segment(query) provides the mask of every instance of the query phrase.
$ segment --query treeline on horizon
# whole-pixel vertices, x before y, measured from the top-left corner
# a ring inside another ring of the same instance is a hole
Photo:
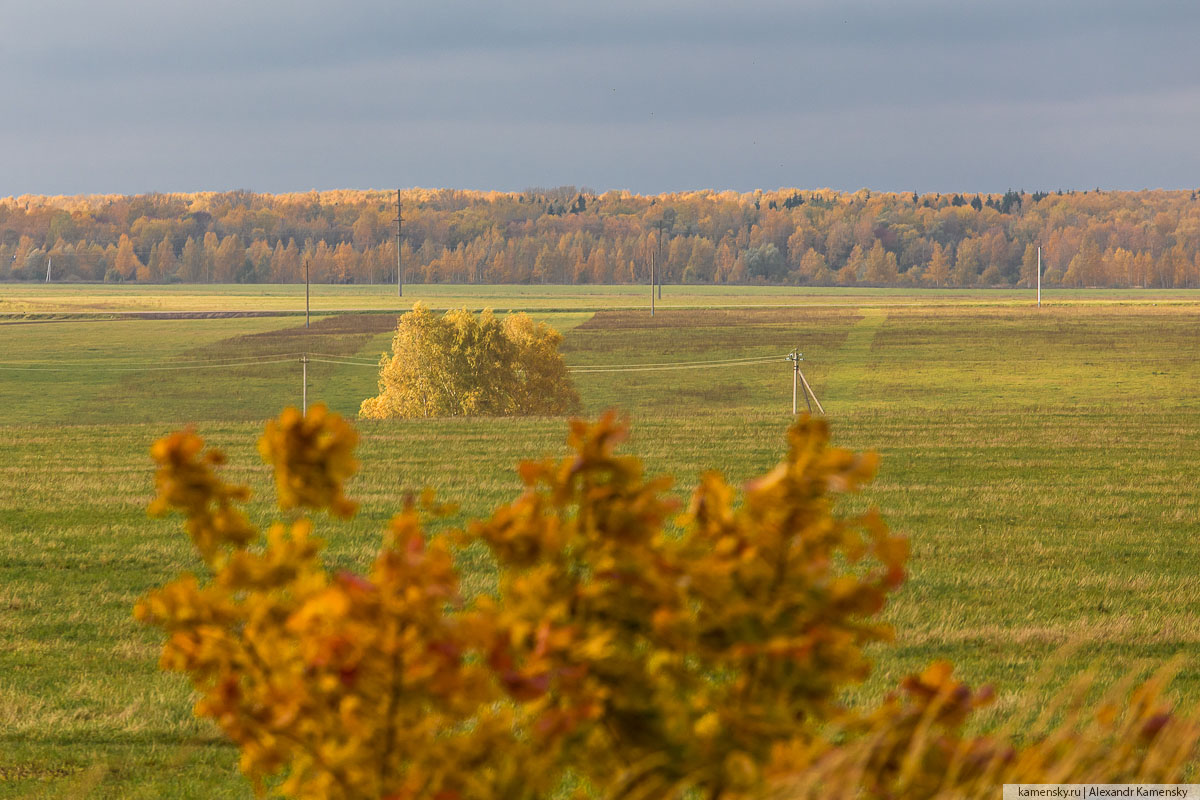
[[[744,193],[703,191],[646,196],[562,187],[515,193],[413,189],[401,191],[403,214],[401,253],[407,283],[647,283],[653,268],[664,283],[992,287],[1031,286],[1036,280],[1037,246],[1042,248],[1044,286],[1185,288],[1200,286],[1200,202],[1195,191],[1088,191],[987,194],[844,193],[826,189]],[[395,191],[345,191],[269,195],[246,192],[138,195],[24,196],[0,200],[0,280],[23,281],[55,281],[266,283],[303,282],[306,262],[315,283],[386,283],[396,281]]]

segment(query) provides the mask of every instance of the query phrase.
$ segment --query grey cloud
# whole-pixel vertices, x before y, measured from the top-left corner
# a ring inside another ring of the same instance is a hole
[[[1002,190],[1008,186],[1191,185],[1198,161],[1182,131],[1198,123],[1195,100],[1200,81],[1192,44],[1200,25],[1200,4],[1185,2],[884,2],[610,3],[359,2],[338,6],[308,1],[186,5],[134,1],[106,6],[51,0],[1,12],[0,75],[5,122],[0,127],[0,192],[119,191],[246,187],[266,190],[418,184],[508,188],[561,182],[652,191],[699,186],[742,188],[779,185]]]

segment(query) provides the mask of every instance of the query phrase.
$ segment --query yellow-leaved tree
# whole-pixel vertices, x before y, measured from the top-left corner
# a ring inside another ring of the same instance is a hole
[[[392,355],[382,357],[378,396],[363,401],[360,416],[377,419],[396,417],[546,415],[561,415],[579,410],[580,402],[558,348],[563,338],[556,330],[521,313],[498,318],[489,309],[477,316],[464,309],[438,316],[418,301],[412,311],[401,316],[393,342]]]
[[[305,509],[354,514],[341,486],[354,472],[355,431],[320,405],[303,416],[292,408],[268,426],[258,449],[275,470],[280,506],[294,515],[260,535],[241,509],[249,490],[225,483],[217,473],[225,458],[188,431],[158,441],[155,513],[180,512],[209,574],[183,577],[141,599],[134,614],[168,633],[160,666],[187,674],[200,696],[194,711],[213,720],[241,749],[240,768],[261,789],[280,775],[279,793],[296,798],[392,798],[537,800],[561,796],[566,780],[578,782],[580,796],[619,798],[799,798],[804,797],[993,798],[1002,783],[1177,781],[1194,761],[1200,724],[1165,705],[1157,678],[1089,710],[1071,705],[1058,728],[1029,732],[1022,744],[965,732],[972,712],[992,698],[955,680],[949,663],[935,663],[873,708],[847,706],[845,691],[869,673],[865,646],[891,638],[878,616],[904,578],[908,547],[875,513],[841,517],[834,502],[872,479],[877,459],[831,447],[826,422],[803,417],[792,426],[785,460],[739,492],[714,473],[705,474],[681,515],[669,493],[670,477],[646,477],[638,460],[615,451],[626,430],[614,415],[570,425],[568,457],[521,464],[524,492],[488,517],[449,535],[430,535],[423,518],[444,512],[428,497],[407,504],[385,529],[381,548],[366,575],[326,570]],[[500,569],[496,595],[462,598],[450,545],[485,542]]]

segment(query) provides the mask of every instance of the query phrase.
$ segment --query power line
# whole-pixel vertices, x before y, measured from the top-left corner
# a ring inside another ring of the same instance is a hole
[[[117,372],[137,372],[183,370],[231,368],[241,368],[295,362],[293,357],[284,359],[234,363],[206,364],[196,364],[154,367],[127,367],[104,365],[99,369]],[[0,366],[0,370],[9,371],[38,371],[61,372],[78,372],[82,368],[78,365],[70,367],[36,367]]]
[[[574,366],[566,367],[570,371],[583,374],[592,373],[684,369],[712,367],[751,365],[776,362],[785,356],[762,356],[745,358],[684,362],[666,362],[616,365]],[[308,353],[309,360],[315,362],[376,368],[380,366],[378,361],[370,361],[356,357],[317,353]]]
[[[693,369],[701,369],[710,367],[747,366],[776,362],[784,358],[784,356],[763,356],[748,358],[687,362],[671,362],[651,364],[609,365],[581,366],[567,367],[571,371],[578,374],[593,374],[609,372],[624,372]]]
[[[310,356],[306,359],[310,362],[336,364],[350,366],[354,366],[374,368],[378,368],[379,364],[376,362],[370,363],[338,360],[322,358],[314,358]]]
[[[765,356],[749,358],[687,362],[673,362],[618,365],[576,366],[566,367],[570,371],[577,374],[594,374],[645,371],[655,371],[733,366],[750,366],[780,361],[781,356]],[[355,360],[351,357],[330,356],[325,354],[309,354],[309,360],[315,362],[376,368],[380,365],[377,361]]]
[[[165,361],[173,365],[234,363],[246,361],[255,362],[263,359],[293,357],[300,357],[301,351],[279,353],[265,353],[246,356],[213,357],[207,358],[137,359],[99,357],[85,360],[72,360],[58,359],[48,360],[34,359],[0,360],[0,364],[9,365],[22,365],[57,364],[87,366],[128,366],[144,364],[161,364]]]
[[[346,356],[335,354],[316,353],[309,351],[306,355],[324,358],[339,359],[349,361],[356,361],[362,363],[367,363],[377,367],[379,363],[377,359],[371,360],[366,357],[352,356]]]
[[[638,372],[663,371],[670,371],[727,367],[739,367],[756,366],[769,363],[776,363],[779,359],[765,359],[761,361],[708,365],[694,365],[674,367],[661,367],[629,368],[602,370],[592,370],[567,368],[573,374],[614,374]]]
[[[62,360],[44,361],[0,361],[0,371],[77,372],[87,370],[126,372],[172,371],[202,369],[233,369],[287,363],[291,363],[298,357],[314,362],[377,369],[379,365],[378,361],[362,359],[358,357],[316,353],[284,353],[256,356],[231,357],[224,359],[197,359],[164,364],[160,361],[66,361]],[[749,366],[777,362],[783,356],[761,356],[730,359],[682,362],[668,362],[566,367],[570,371],[577,374],[594,374]],[[156,364],[156,366],[133,366],[137,364]]]
[[[593,365],[598,369],[602,368],[645,367],[670,366],[696,365],[713,364],[734,363],[744,361],[755,361],[785,358],[787,354],[776,356],[752,356],[724,359],[668,362],[651,362],[621,365]],[[581,368],[593,368],[592,366],[577,365]]]

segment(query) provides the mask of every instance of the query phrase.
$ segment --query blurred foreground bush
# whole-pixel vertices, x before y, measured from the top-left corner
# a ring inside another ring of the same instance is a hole
[[[169,634],[160,666],[188,674],[200,696],[194,711],[215,721],[241,749],[240,768],[257,786],[301,798],[550,798],[574,782],[582,795],[626,798],[997,797],[1002,782],[1175,782],[1193,763],[1200,726],[1166,707],[1158,678],[1090,707],[1067,702],[1051,730],[1030,732],[1019,747],[998,736],[967,735],[965,725],[992,696],[955,681],[949,663],[935,663],[875,708],[849,708],[839,699],[870,670],[864,647],[891,637],[878,615],[903,580],[908,546],[874,514],[839,517],[833,501],[872,479],[877,458],[830,447],[826,422],[805,417],[791,427],[786,460],[738,493],[715,473],[705,474],[683,513],[666,494],[670,478],[645,478],[639,460],[614,453],[625,430],[611,414],[594,423],[571,422],[569,458],[521,464],[524,494],[463,531],[430,537],[422,522],[445,511],[429,496],[408,504],[390,523],[372,569],[365,575],[327,572],[310,521],[294,512],[260,536],[240,508],[248,489],[224,483],[216,472],[224,458],[188,431],[158,441],[155,513],[180,512],[209,574],[183,577],[144,597],[134,613]],[[355,432],[319,405],[304,416],[292,408],[267,427],[259,450],[274,467],[281,508],[354,514],[341,484],[354,473]],[[497,597],[461,598],[450,542],[485,541],[500,567]]]

